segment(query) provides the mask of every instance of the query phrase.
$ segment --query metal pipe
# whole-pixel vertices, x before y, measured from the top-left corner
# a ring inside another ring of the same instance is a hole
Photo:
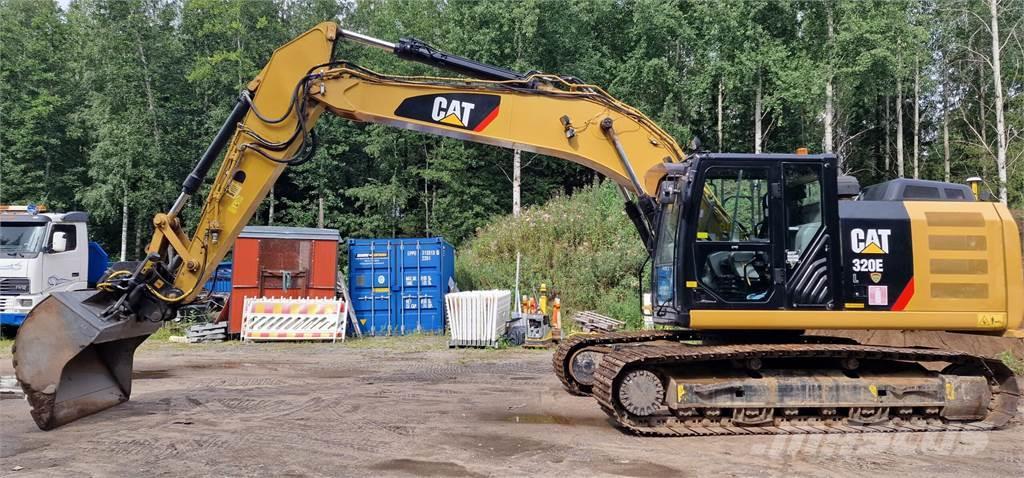
[[[175,218],[181,211],[184,207],[191,195],[184,192],[181,192],[167,214],[169,219]]]
[[[359,33],[343,29],[341,29],[341,33],[344,38],[373,47],[374,47],[394,52],[396,44]]]
[[[613,123],[611,119],[606,117],[601,121],[600,125],[602,130],[605,134],[612,142],[621,161],[628,174],[629,178],[635,189],[638,196],[645,196],[645,193],[627,156],[613,128]]]

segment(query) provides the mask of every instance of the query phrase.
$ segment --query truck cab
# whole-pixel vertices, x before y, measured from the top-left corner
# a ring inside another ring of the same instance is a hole
[[[37,207],[0,206],[0,325],[7,327],[18,327],[32,308],[53,292],[83,289],[90,287],[107,267],[107,257],[98,244],[88,242],[87,227],[88,214],[84,212],[50,213],[40,211]]]

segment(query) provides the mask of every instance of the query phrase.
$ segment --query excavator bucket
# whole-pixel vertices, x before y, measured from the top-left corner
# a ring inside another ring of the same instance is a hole
[[[31,415],[40,429],[49,430],[124,402],[130,398],[134,351],[143,341],[160,327],[161,323],[115,316],[106,317],[100,316],[114,299],[93,290],[54,293],[36,306],[19,329],[14,346],[13,359],[16,375],[32,408]]]

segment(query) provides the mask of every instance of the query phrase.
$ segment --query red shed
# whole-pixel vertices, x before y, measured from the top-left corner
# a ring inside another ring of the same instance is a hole
[[[234,245],[232,286],[228,332],[235,335],[241,332],[243,307],[246,297],[335,297],[338,247],[340,236],[337,230],[328,229],[262,226],[247,226],[240,234]]]

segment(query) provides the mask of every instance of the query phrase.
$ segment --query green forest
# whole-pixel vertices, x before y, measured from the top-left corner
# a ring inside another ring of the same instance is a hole
[[[955,181],[977,175],[985,179],[983,189],[1014,207],[1024,207],[1024,0],[721,0],[493,0],[0,0],[0,204],[42,203],[55,210],[90,211],[95,237],[115,255],[123,248],[128,259],[138,258],[151,232],[150,217],[171,204],[184,177],[215,134],[239,94],[276,47],[322,20],[335,19],[345,28],[389,40],[412,36],[450,52],[512,69],[572,75],[598,85],[647,114],[684,145],[697,135],[709,151],[791,152],[800,147],[840,154],[842,169],[865,185],[900,176]],[[253,223],[336,228],[345,237],[440,235],[459,245],[496,218],[512,211],[512,151],[326,117],[316,126],[322,145],[314,159],[284,173]],[[601,181],[597,174],[566,162],[523,153],[522,205],[537,205]],[[341,44],[335,55],[384,73],[439,75],[438,71],[356,44]],[[193,201],[185,218],[196,218],[201,201]]]

